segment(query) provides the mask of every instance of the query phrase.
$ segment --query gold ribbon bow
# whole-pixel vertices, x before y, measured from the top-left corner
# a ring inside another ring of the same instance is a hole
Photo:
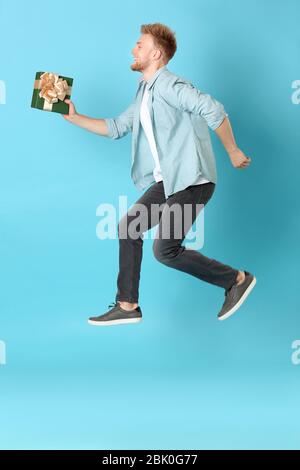
[[[39,96],[44,99],[50,104],[57,103],[59,100],[64,101],[65,98],[69,91],[69,87],[67,81],[62,79],[56,74],[45,72],[40,77],[40,91]]]

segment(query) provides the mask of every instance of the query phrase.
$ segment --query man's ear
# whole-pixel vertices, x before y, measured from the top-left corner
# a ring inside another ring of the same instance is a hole
[[[161,59],[162,57],[162,52],[161,51],[157,49],[156,51],[155,49],[155,58],[157,59]]]

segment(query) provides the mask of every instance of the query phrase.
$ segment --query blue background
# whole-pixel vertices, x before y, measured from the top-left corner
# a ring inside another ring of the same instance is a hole
[[[6,83],[6,104],[0,106],[0,172],[1,258],[0,338],[7,346],[7,364],[0,367],[0,448],[105,449],[299,448],[299,388],[300,368],[291,363],[292,341],[300,337],[299,306],[299,128],[300,106],[292,103],[292,82],[300,78],[300,6],[298,0],[202,0],[134,1],[54,1],[44,10],[40,1],[0,0],[0,79]],[[192,81],[199,88],[225,104],[238,145],[253,161],[248,170],[234,170],[219,139],[212,133],[218,171],[218,186],[206,209],[204,254],[257,275],[257,286],[238,314],[225,322],[215,320],[224,298],[223,290],[156,262],[152,252],[152,239],[145,240],[140,292],[140,302],[144,316],[142,324],[96,329],[86,323],[90,315],[103,313],[115,296],[118,265],[118,240],[99,240],[96,235],[96,208],[103,202],[118,205],[118,195],[127,195],[131,205],[140,195],[130,178],[130,135],[116,142],[74,127],[58,115],[32,109],[30,105],[35,71],[46,70],[75,78],[72,97],[79,113],[95,117],[115,117],[131,103],[141,74],[131,72],[131,50],[139,36],[141,23],[163,22],[176,32],[179,49],[167,68]]]

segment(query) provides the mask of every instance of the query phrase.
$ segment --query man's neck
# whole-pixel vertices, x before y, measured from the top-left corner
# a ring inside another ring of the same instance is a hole
[[[148,69],[143,72],[142,80],[147,81],[148,81],[154,76],[156,72],[166,64],[161,64],[161,65],[154,69]]]

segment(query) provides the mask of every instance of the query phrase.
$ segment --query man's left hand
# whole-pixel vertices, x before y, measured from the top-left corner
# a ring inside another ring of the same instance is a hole
[[[232,150],[234,151],[229,152],[229,156],[233,166],[240,169],[248,167],[251,161],[251,158],[246,156],[245,155],[241,150],[237,148],[238,149]]]

